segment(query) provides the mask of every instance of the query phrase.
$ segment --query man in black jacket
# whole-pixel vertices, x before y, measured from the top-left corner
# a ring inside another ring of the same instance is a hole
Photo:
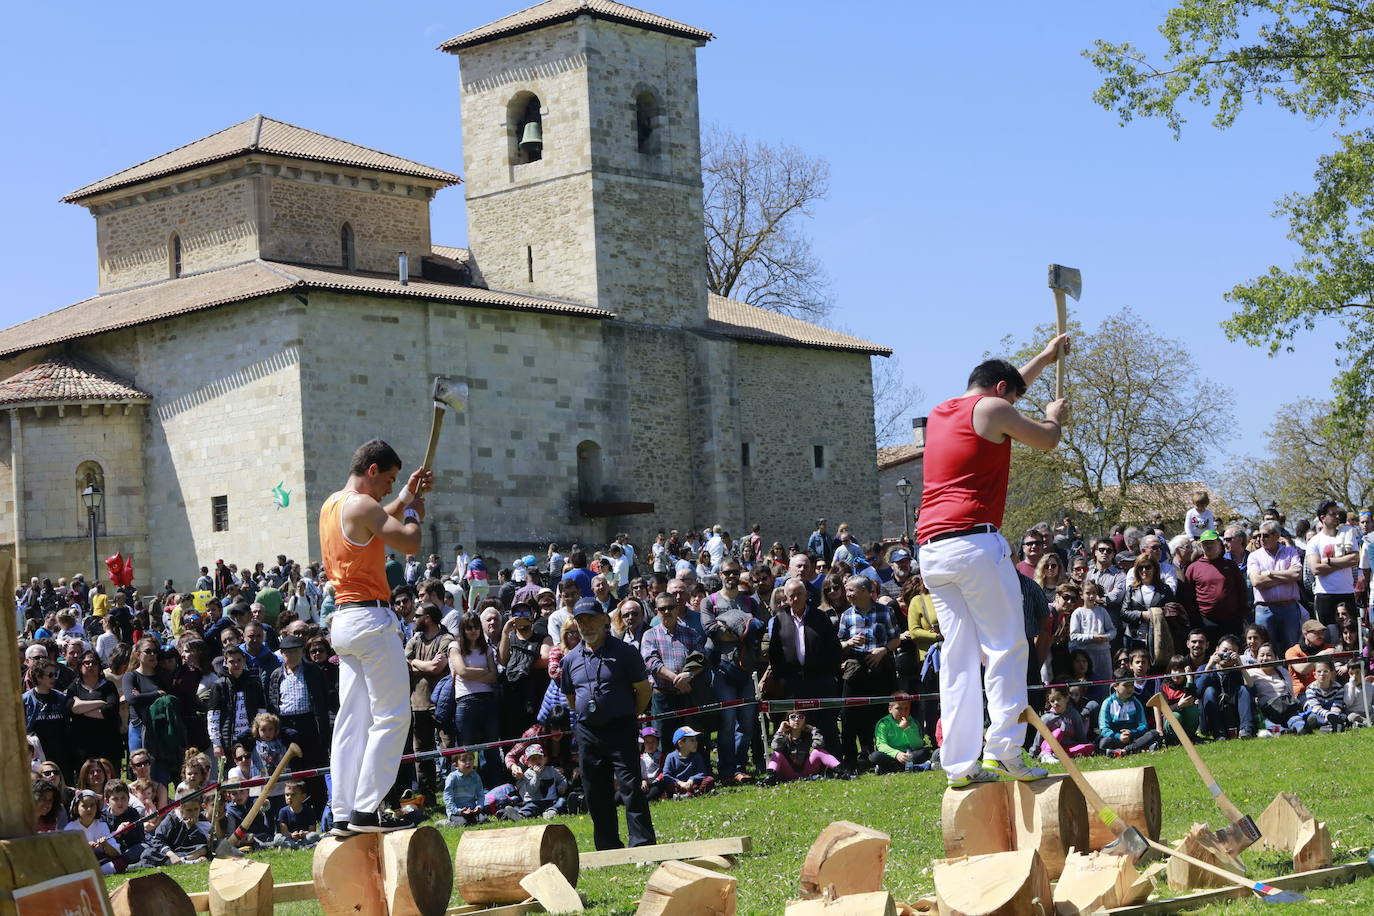
[[[263,684],[256,670],[247,670],[244,651],[239,646],[229,646],[224,651],[223,661],[224,673],[211,689],[208,707],[210,736],[216,757],[232,756],[234,736],[251,725],[254,716],[266,708]]]
[[[320,667],[303,659],[304,642],[298,635],[288,634],[280,638],[280,650],[285,662],[267,677],[266,708],[279,717],[284,728],[295,731],[301,751],[301,765],[308,769],[326,765],[329,735],[329,706],[324,673]],[[307,794],[313,799],[323,799],[327,793],[323,777],[314,777],[307,781]]]
[[[837,695],[836,679],[840,661],[840,645],[836,629],[825,612],[809,608],[807,587],[799,577],[792,577],[784,587],[784,602],[788,612],[775,615],[770,624],[769,661],[774,677],[781,679],[787,699],[829,698]],[[814,710],[810,716],[822,734],[827,750],[835,754],[840,748],[835,710]]]

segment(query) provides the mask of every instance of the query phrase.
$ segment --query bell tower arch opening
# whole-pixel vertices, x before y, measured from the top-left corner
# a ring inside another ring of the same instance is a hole
[[[528,91],[523,91],[516,94],[509,103],[507,122],[511,129],[510,138],[511,155],[510,160],[513,165],[520,165],[538,161],[543,158],[544,141],[542,104],[539,97]]]

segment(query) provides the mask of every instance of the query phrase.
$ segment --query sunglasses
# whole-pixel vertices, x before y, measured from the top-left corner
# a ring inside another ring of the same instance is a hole
[[[250,756],[247,754],[241,754],[233,756],[236,761],[249,760]]]
[[[55,770],[43,770],[39,772],[41,776],[50,778],[52,777],[56,777],[59,775],[59,771]]]
[[[150,766],[150,761],[147,759],[142,759],[144,760],[131,761],[131,766],[136,767]]]

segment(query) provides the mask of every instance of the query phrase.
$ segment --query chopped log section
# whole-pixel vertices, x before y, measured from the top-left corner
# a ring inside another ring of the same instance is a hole
[[[152,913],[158,916],[195,916],[196,910],[189,895],[171,876],[161,871],[131,878],[112,892],[109,899],[112,913],[116,916],[147,916]]]
[[[1208,826],[1195,823],[1182,840],[1175,844],[1175,848],[1184,854],[1242,876],[1246,874],[1245,866],[1223,848]],[[1202,889],[1226,886],[1226,882],[1220,877],[1176,857],[1170,857],[1167,869],[1167,886],[1173,890]]]
[[[1036,850],[1023,850],[934,861],[934,879],[940,916],[1022,916],[1052,911],[1053,901],[1048,874]]]
[[[788,904],[785,911],[785,916],[897,916],[898,912],[896,903],[888,891],[875,891],[832,898],[828,897],[797,901]]]
[[[1120,818],[1151,839],[1159,840],[1162,817],[1162,806],[1157,774],[1153,765],[1129,769],[1084,771],[1084,775],[1089,783]],[[1088,846],[1092,849],[1100,849],[1115,839],[1111,830],[1096,817],[1090,817]]]
[[[462,834],[454,856],[453,878],[464,902],[493,904],[520,903],[530,896],[520,884],[521,879],[549,863],[556,865],[571,885],[575,886],[579,875],[579,857],[575,839],[566,825],[548,824],[479,831],[466,831]]]
[[[732,876],[701,868],[678,861],[668,861],[660,864],[649,880],[636,912],[636,916],[733,916],[736,912],[736,879]]]
[[[380,862],[381,834],[364,833],[344,838],[327,836],[316,846],[312,866],[312,875],[319,904],[325,916],[387,916]]]
[[[1076,916],[1143,902],[1151,891],[1154,877],[1166,867],[1162,862],[1153,864],[1143,873],[1138,872],[1129,858],[1101,852],[1081,853],[1072,850],[1066,858],[1064,870],[1055,887],[1055,908],[1058,916]]]
[[[1011,782],[990,782],[959,789],[947,788],[942,798],[941,825],[946,855],[950,857],[971,856],[1015,850],[1015,839],[1012,827]]]
[[[210,916],[272,916],[274,902],[272,872],[267,863],[243,859],[217,858],[210,864],[208,901]]]
[[[549,914],[578,913],[585,911],[582,899],[557,866],[549,862],[519,881],[521,885]]]
[[[453,867],[445,841],[439,831],[429,825],[412,829],[383,834],[381,842],[381,875],[384,897],[390,916],[443,916],[451,895],[453,884]]]
[[[1332,842],[1326,823],[1313,819],[1305,822],[1299,827],[1293,849],[1294,872],[1310,871],[1330,866],[1332,862]]]
[[[1256,821],[1262,835],[1257,845],[1259,849],[1285,852],[1291,854],[1296,847],[1299,828],[1306,822],[1316,820],[1297,795],[1281,791]]]
[[[824,828],[810,848],[802,866],[800,877],[801,896],[805,899],[820,897],[830,887],[834,886],[834,894],[839,897],[882,890],[883,876],[890,843],[888,834],[848,821],[836,821]]]
[[[1065,859],[1071,849],[1086,849],[1089,841],[1089,815],[1085,798],[1076,784],[1064,774],[1046,779],[1011,783],[1013,849],[1037,849],[1051,881],[1058,879],[1063,871]]]
[[[720,871],[731,871],[737,866],[737,858],[732,855],[706,855],[682,860],[689,864],[704,868]]]

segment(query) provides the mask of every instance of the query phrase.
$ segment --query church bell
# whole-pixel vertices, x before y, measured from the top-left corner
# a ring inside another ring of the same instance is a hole
[[[535,121],[525,123],[519,145],[524,152],[534,152],[542,150],[542,130],[540,122]]]

